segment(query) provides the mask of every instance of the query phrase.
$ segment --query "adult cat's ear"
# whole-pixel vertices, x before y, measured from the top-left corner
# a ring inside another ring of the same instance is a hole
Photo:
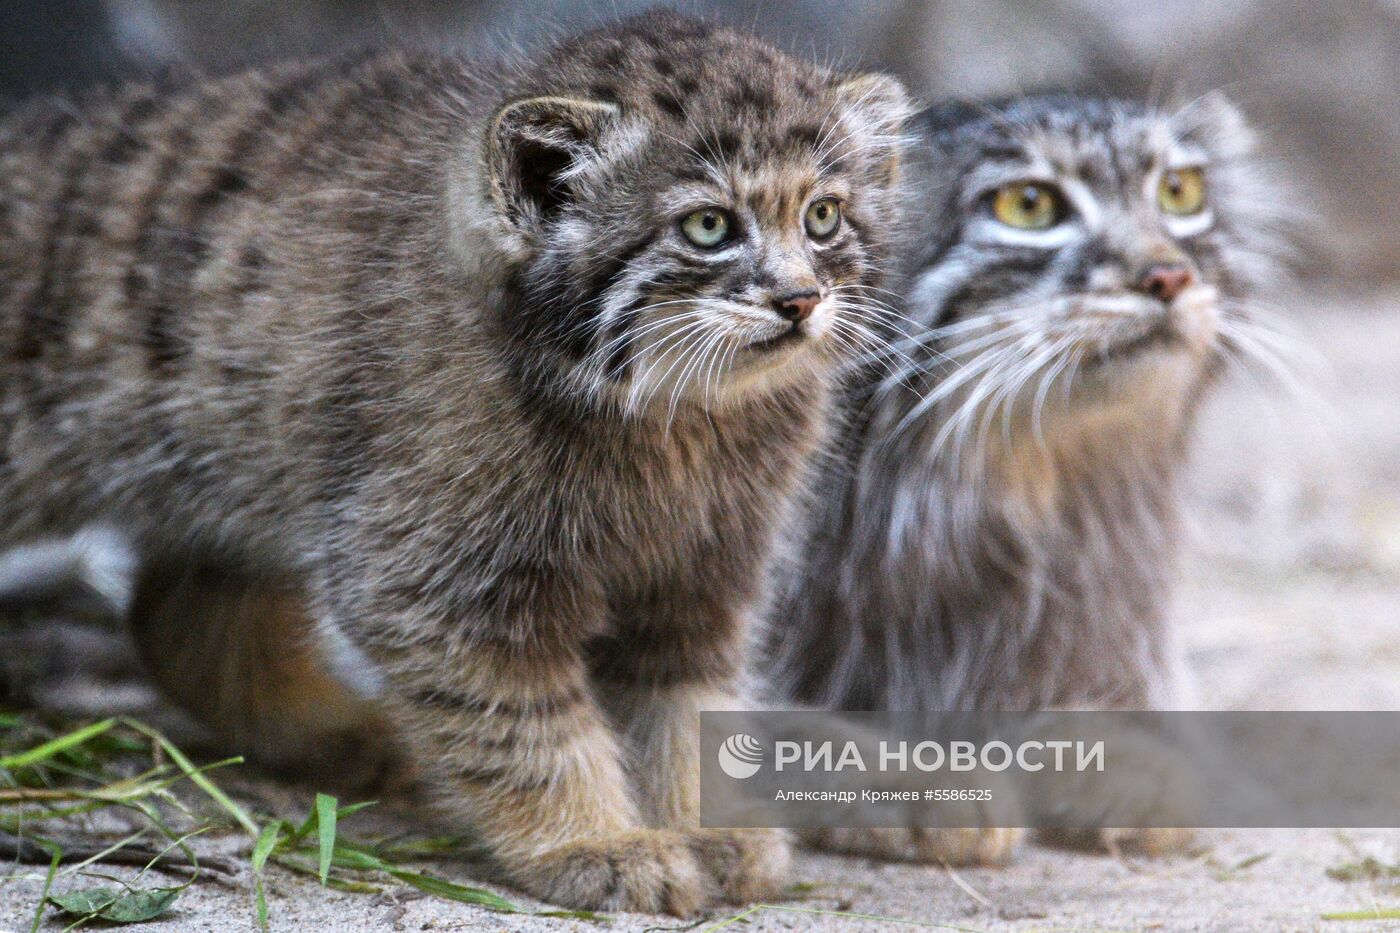
[[[620,110],[613,104],[585,99],[545,96],[509,102],[498,110],[490,122],[486,140],[486,158],[491,196],[507,223],[527,237],[577,195],[574,185],[581,165],[599,153],[604,134],[616,121]]]
[[[877,154],[882,167],[891,183],[897,175],[906,138],[906,127],[914,112],[914,106],[902,84],[893,77],[878,73],[862,73],[853,75],[838,75],[833,80],[845,121],[861,137],[861,144]]]

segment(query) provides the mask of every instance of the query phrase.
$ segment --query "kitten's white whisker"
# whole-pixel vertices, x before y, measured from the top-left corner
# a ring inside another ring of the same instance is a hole
[[[629,395],[629,409],[636,411],[642,411],[649,406],[655,393],[665,381],[676,364],[674,360],[658,380],[652,382],[651,374],[670,357],[677,353],[694,337],[704,335],[704,328],[712,323],[708,318],[688,324],[678,331],[663,335],[637,354],[640,357],[650,355],[654,357],[643,373],[633,380],[633,387]],[[667,344],[671,345],[663,352],[659,353],[653,352]],[[652,391],[650,396],[645,394],[649,385]]]

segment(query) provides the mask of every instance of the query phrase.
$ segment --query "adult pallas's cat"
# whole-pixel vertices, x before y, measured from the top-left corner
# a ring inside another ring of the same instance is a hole
[[[915,119],[924,144],[906,176],[913,213],[905,312],[926,330],[902,347],[908,357],[898,372],[873,371],[851,390],[837,461],[820,486],[809,537],[777,612],[771,672],[785,697],[841,709],[909,710],[1172,709],[1182,704],[1169,622],[1178,540],[1177,490],[1198,404],[1230,357],[1275,353],[1275,342],[1251,302],[1276,279],[1277,199],[1249,155],[1251,135],[1234,106],[1212,94],[1175,113],[1132,102],[1054,95],[983,104],[945,104]],[[1181,830],[1143,830],[1130,840],[1159,849],[1188,838]],[[982,858],[1001,859],[1013,836],[987,833]]]

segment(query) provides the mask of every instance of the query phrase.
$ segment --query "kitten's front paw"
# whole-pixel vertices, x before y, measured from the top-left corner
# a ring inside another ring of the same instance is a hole
[[[571,908],[690,915],[716,900],[743,903],[772,898],[785,889],[790,861],[790,845],[785,831],[764,829],[687,831],[645,830],[577,842],[547,853],[514,873],[519,884],[535,897]]]
[[[514,870],[516,882],[532,896],[571,909],[601,910],[652,913],[668,913],[682,918],[691,915],[715,898],[717,888],[686,835],[674,831],[642,830],[571,843],[549,852]]]
[[[721,898],[732,903],[742,904],[775,898],[788,884],[791,854],[789,837],[787,831],[772,829],[702,829],[689,831],[692,849],[706,871],[716,884]]]
[[[853,828],[817,829],[804,831],[801,836],[803,842],[813,848],[840,853],[888,860],[935,863],[945,862],[951,865],[999,865],[1009,861],[1024,833],[1019,828],[903,828],[899,829]]]

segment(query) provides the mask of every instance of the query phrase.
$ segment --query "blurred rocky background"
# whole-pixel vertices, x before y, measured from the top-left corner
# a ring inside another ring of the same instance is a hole
[[[751,28],[790,50],[826,59],[880,64],[902,75],[920,95],[979,97],[1048,88],[1109,92],[1182,103],[1211,88],[1223,88],[1242,105],[1263,133],[1265,151],[1284,173],[1279,196],[1313,218],[1299,233],[1302,270],[1354,289],[1400,278],[1400,0],[1231,0],[860,0],[687,0],[680,8]],[[180,64],[215,73],[271,58],[395,42],[442,42],[481,51],[522,43],[655,5],[634,0],[296,0],[6,0],[0,4],[0,95],[12,97]]]
[[[719,0],[675,5],[756,30],[785,48],[821,59],[884,65],[924,96],[980,97],[1054,87],[1182,102],[1221,87],[1246,109],[1285,178],[1275,195],[1313,219],[1298,232],[1307,287],[1285,297],[1276,318],[1293,329],[1299,350],[1319,363],[1293,394],[1246,374],[1223,384],[1203,413],[1189,488],[1195,545],[1185,557],[1178,630],[1206,709],[1400,709],[1400,263],[1400,0]],[[1162,866],[1030,848],[1012,868],[948,871],[803,854],[797,872],[817,906],[1022,933],[1047,928],[1316,930],[1323,911],[1370,909],[1394,898],[1392,866],[1400,866],[1400,834],[1390,830],[1348,835],[1280,830],[1211,832],[1194,853]],[[615,0],[0,0],[0,97],[15,98],[180,65],[216,73],[261,60],[388,43],[447,43],[486,53],[641,9],[649,3]],[[185,739],[131,672],[135,660],[116,634],[74,618],[63,628],[37,617],[0,633],[0,685],[21,680],[39,707],[86,716],[131,711]],[[294,929],[501,930],[500,914],[427,899],[360,898],[284,878],[279,909],[294,911]],[[248,930],[246,892],[201,884],[185,897],[186,910],[151,931]],[[45,880],[41,872],[0,878],[0,930],[28,928]],[[1384,891],[1336,872],[1365,856],[1387,882]],[[250,778],[243,787],[252,800],[278,800],[288,788]],[[793,914],[753,917],[752,930],[793,929]],[[876,929],[835,919],[829,928],[809,913],[801,929]],[[655,918],[618,918],[612,930],[656,929]],[[521,921],[521,930],[562,929],[557,920]]]

